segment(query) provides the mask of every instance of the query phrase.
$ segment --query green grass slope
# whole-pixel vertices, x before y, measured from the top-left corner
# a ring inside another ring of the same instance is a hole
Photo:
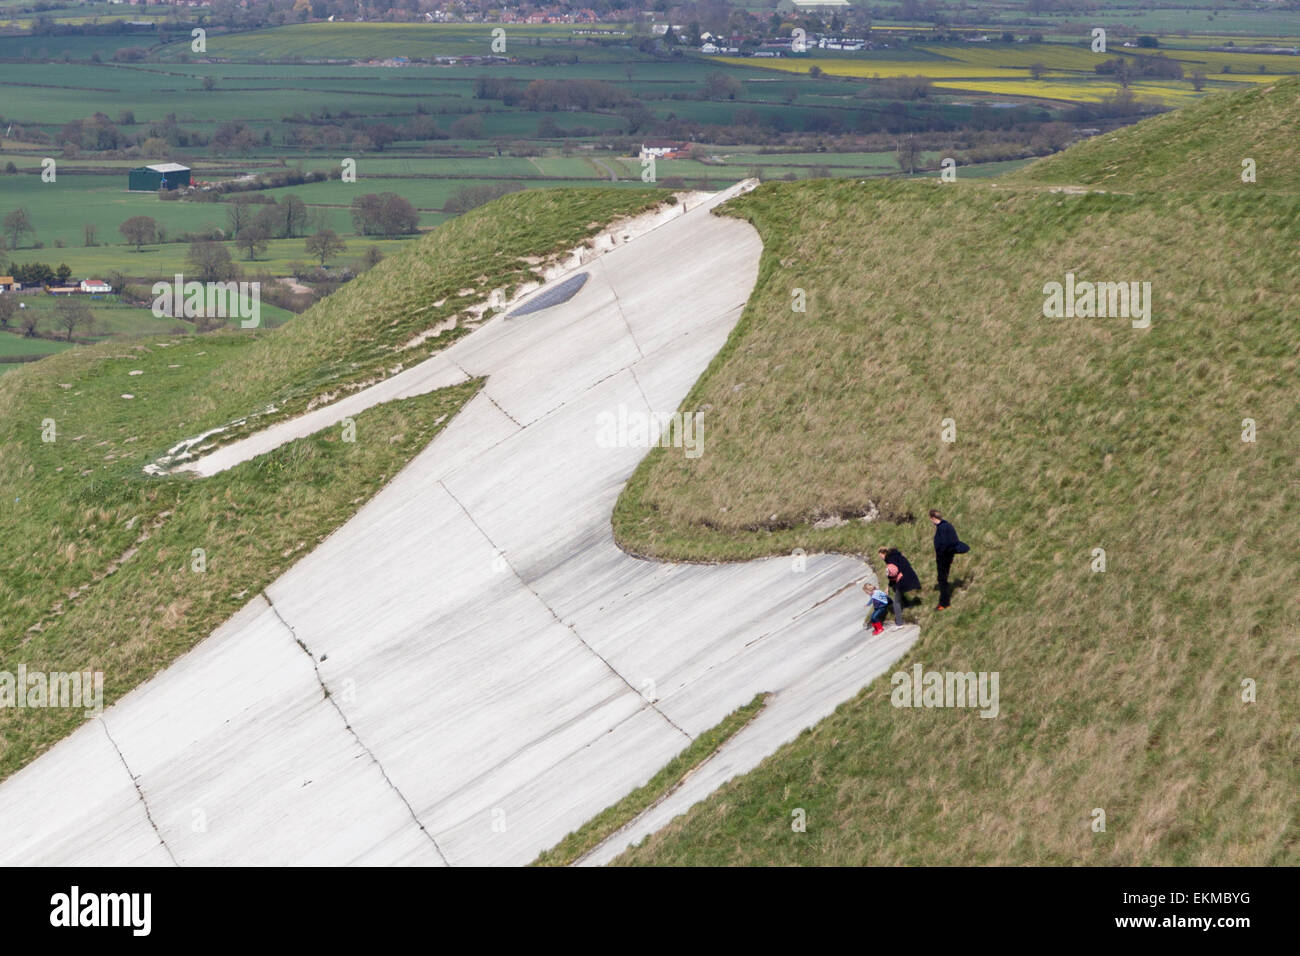
[[[1172,184],[1166,191],[1075,194],[984,183],[826,182],[766,185],[728,207],[757,227],[765,243],[757,287],[733,335],[682,406],[704,412],[705,454],[691,461],[656,450],[640,465],[614,511],[615,535],[628,550],[669,558],[711,560],[817,550],[868,552],[889,543],[911,555],[924,582],[920,641],[895,669],[1000,673],[1001,714],[990,720],[967,708],[895,709],[886,674],[811,730],[623,857],[622,862],[665,864],[1297,864],[1300,670],[1300,507],[1296,500],[1300,196],[1174,187],[1174,169],[1199,166],[1184,137],[1157,151],[1145,124],[1117,137],[1113,154],[1141,156]],[[1043,286],[1072,270],[1082,280],[1152,282],[1152,325],[1136,330],[1126,318],[1045,318]],[[957,559],[955,606],[936,613],[929,507],[947,511],[973,552]],[[1261,115],[1234,121],[1282,143],[1295,114],[1272,111],[1278,90],[1257,95]],[[863,515],[872,505],[901,520],[813,528],[818,517]],[[1207,103],[1198,136],[1215,152],[1238,135],[1220,133]],[[1072,150],[1050,162],[1077,181],[1091,181]],[[807,314],[791,311],[794,289],[807,295]],[[807,832],[792,832],[793,810],[806,811]],[[1245,418],[1255,422],[1256,441],[1242,441]],[[1093,830],[1096,809],[1105,810],[1105,831]],[[1105,571],[1094,570],[1096,548],[1105,549]],[[1243,100],[1217,104],[1233,117]],[[1106,143],[1078,148],[1093,157]]]
[[[178,441],[274,406],[276,411],[250,419],[249,429],[302,410],[311,402],[406,368],[464,334],[461,326],[404,350],[412,336],[458,314],[497,285],[521,281],[529,274],[526,258],[570,249],[612,218],[639,211],[663,197],[650,191],[566,191],[521,193],[465,216],[412,243],[284,327],[273,330],[165,337],[67,350],[0,376],[0,582],[0,672],[104,670],[106,703],[111,703],[193,646],[350,516],[439,431],[479,386],[475,382],[369,410],[356,418],[356,442],[345,443],[330,429],[208,479],[146,477],[141,469]],[[81,711],[0,707],[0,778],[19,768],[80,724]],[[195,570],[195,548],[204,551],[204,570]]]
[[[1168,190],[1209,192],[1250,191],[1299,191],[1300,180],[1300,77],[1290,77],[1235,93],[1211,96],[1185,108],[1144,121],[1133,127],[1098,136],[1030,166],[1008,178],[1011,182],[1080,185],[1120,191]],[[1256,160],[1256,183],[1242,183],[1243,159]]]

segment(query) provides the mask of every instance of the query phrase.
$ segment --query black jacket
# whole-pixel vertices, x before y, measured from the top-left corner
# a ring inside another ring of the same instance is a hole
[[[954,526],[946,520],[941,520],[935,529],[934,540],[934,548],[937,556],[946,553],[956,553],[959,542]]]
[[[921,588],[921,583],[916,573],[904,555],[896,549],[891,549],[885,556],[886,563],[895,565],[901,573],[901,578],[897,585],[900,593]]]

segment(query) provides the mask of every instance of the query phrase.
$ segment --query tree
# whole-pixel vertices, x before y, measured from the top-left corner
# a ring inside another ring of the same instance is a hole
[[[705,79],[704,88],[704,97],[713,100],[720,100],[724,99],[733,100],[744,90],[740,81],[734,76],[719,71],[708,74]]]
[[[26,209],[21,207],[12,211],[5,216],[0,228],[8,239],[11,248],[16,249],[20,247],[23,236],[31,232],[34,236],[35,230],[29,214]]]
[[[157,235],[157,223],[153,218],[146,216],[134,216],[122,223],[119,230],[128,243],[135,246],[137,252],[141,252],[144,245],[155,242]]]
[[[249,261],[254,260],[258,254],[265,251],[268,245],[268,238],[263,227],[256,224],[250,224],[242,229],[236,237],[236,244],[247,253]]]
[[[84,246],[89,247],[97,246],[97,225],[93,223],[85,223],[83,226]]]
[[[401,133],[390,124],[382,123],[366,127],[366,134],[374,145],[380,152],[384,151],[385,147],[401,138]]]
[[[351,215],[354,227],[357,233],[367,235],[378,231],[377,226],[383,199],[377,194],[371,193],[354,198],[351,207]]]
[[[40,318],[40,314],[37,310],[28,308],[20,308],[20,316],[19,325],[26,337],[34,337],[38,329]]]
[[[17,310],[17,303],[16,298],[13,294],[0,293],[0,328],[9,328],[12,320]]]
[[[355,198],[352,204],[352,219],[357,232],[363,235],[378,234],[389,236],[418,232],[419,214],[407,200],[391,192],[380,194],[368,194]]]
[[[83,328],[89,329],[93,325],[94,319],[93,313],[84,303],[73,297],[67,296],[59,299],[56,305],[55,327],[66,331],[69,343],[76,329]]]
[[[1198,92],[1202,91],[1204,89],[1206,81],[1206,74],[1202,71],[1194,71],[1191,77],[1191,80],[1194,90]]]
[[[297,196],[293,194],[288,194],[280,205],[283,221],[284,235],[289,238],[294,238],[303,232],[306,226],[308,217],[308,210],[306,204]]]
[[[1041,62],[1036,62],[1030,65],[1029,69],[1032,79],[1036,80],[1040,80],[1047,70],[1046,66]]]
[[[914,172],[920,156],[921,150],[914,137],[909,135],[900,139],[896,151],[896,158],[901,170],[909,174]]]
[[[61,284],[66,284],[71,276],[71,268],[65,263],[61,263],[56,270],[56,276]]]
[[[366,269],[373,269],[384,257],[382,251],[376,246],[372,245],[364,252],[362,260]]]
[[[202,81],[202,89],[205,91],[211,91],[215,89],[216,83],[215,77],[209,75],[204,77]]]
[[[262,207],[252,219],[251,225],[263,233],[266,238],[284,234],[284,222],[283,211],[279,204],[273,202]]]
[[[410,202],[392,192],[381,194],[382,201],[380,222],[382,233],[387,236],[411,234],[418,232],[419,224],[419,214]]]
[[[236,269],[226,246],[220,242],[204,240],[190,244],[187,256],[187,264],[201,281],[229,281],[235,277]]]
[[[149,158],[162,158],[170,154],[171,147],[167,140],[157,136],[148,136],[141,144],[140,148],[143,155]]]
[[[251,221],[253,215],[248,197],[236,196],[231,201],[227,210],[228,221],[231,235],[238,235]]]
[[[306,240],[306,251],[318,259],[324,269],[327,258],[345,251],[345,245],[333,230],[325,228],[320,230]]]
[[[482,138],[484,134],[484,126],[482,118],[476,114],[467,114],[454,121],[450,127],[450,131],[453,138],[462,139],[475,139]]]

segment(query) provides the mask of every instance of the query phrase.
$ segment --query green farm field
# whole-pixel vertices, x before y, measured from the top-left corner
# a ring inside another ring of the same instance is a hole
[[[145,247],[141,253],[123,245],[88,248],[44,249],[39,250],[21,249],[8,255],[21,262],[38,261],[54,264],[67,263],[75,276],[86,277],[116,271],[137,279],[152,279],[186,272],[189,247],[187,243],[165,243]],[[314,259],[306,250],[304,237],[293,239],[271,239],[266,251],[250,262],[241,250],[230,247],[232,260],[247,271],[282,276],[290,275],[293,264],[314,265]],[[390,255],[412,240],[344,236],[348,251],[329,260],[329,265],[335,267],[358,260],[370,246],[375,246],[385,255]]]
[[[493,24],[407,24],[338,22],[301,24],[248,32],[209,35],[207,52],[210,56],[246,59],[336,59],[492,55]],[[562,41],[566,44],[573,36],[573,27],[565,25],[534,25],[510,24],[505,27],[507,54],[535,53],[540,55],[546,46]],[[189,53],[189,43],[163,47],[162,55]]]
[[[123,337],[172,334],[192,331],[192,325],[182,320],[154,316],[150,309],[121,301],[113,296],[81,296],[77,298],[90,309],[95,318],[95,326],[88,334],[81,330],[77,332],[77,339],[87,338],[97,341]],[[46,294],[21,296],[27,309],[35,311],[41,318],[40,331],[48,335],[62,335],[55,325],[58,297]],[[262,327],[274,328],[293,318],[293,313],[265,302],[259,302]],[[148,291],[147,284],[141,288]]]
[[[29,337],[10,329],[2,329],[0,333],[0,359],[18,356],[42,356],[54,354],[71,346],[66,343],[43,338]],[[13,368],[15,363],[0,363],[0,372]]]

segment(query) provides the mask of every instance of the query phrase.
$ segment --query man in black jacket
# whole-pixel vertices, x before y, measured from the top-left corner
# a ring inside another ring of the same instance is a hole
[[[934,545],[940,593],[937,610],[947,609],[951,598],[951,586],[949,582],[949,574],[954,556],[968,549],[960,542],[953,525],[944,519],[939,511],[932,509],[928,513],[935,526]]]

